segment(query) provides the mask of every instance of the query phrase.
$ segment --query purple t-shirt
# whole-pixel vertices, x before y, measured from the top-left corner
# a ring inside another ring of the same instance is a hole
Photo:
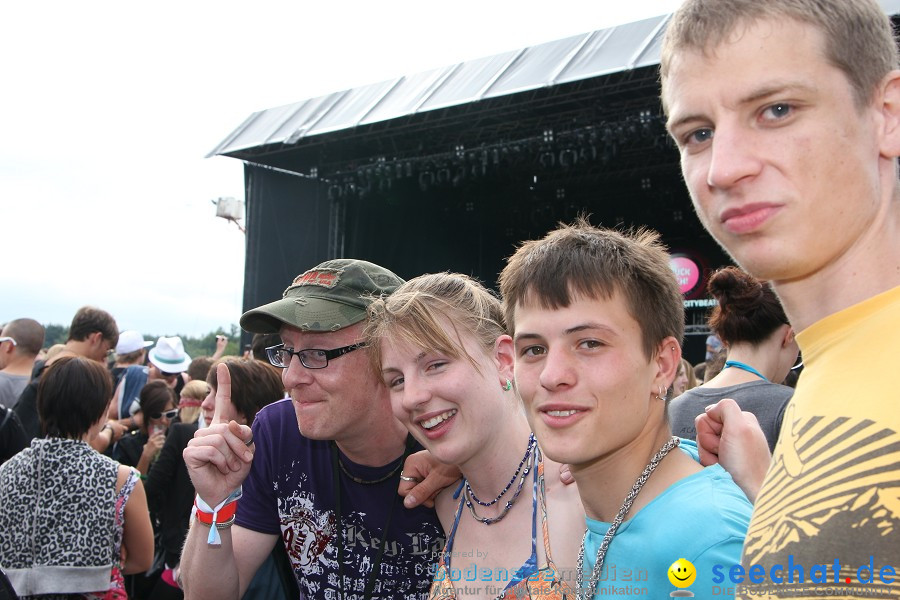
[[[426,599],[430,585],[429,567],[440,553],[444,542],[441,526],[433,510],[421,507],[411,510],[404,508],[397,492],[400,471],[379,484],[358,484],[339,469],[343,529],[344,595],[340,594],[335,533],[337,519],[330,442],[306,439],[299,431],[292,402],[288,399],[265,406],[257,415],[252,427],[256,450],[236,516],[237,525],[263,533],[281,535],[302,594],[309,598],[361,600],[376,559],[384,528],[393,504],[393,513],[371,598],[415,600]],[[390,473],[397,463],[375,468],[354,464],[341,454],[340,459],[344,467],[357,478],[372,481]]]

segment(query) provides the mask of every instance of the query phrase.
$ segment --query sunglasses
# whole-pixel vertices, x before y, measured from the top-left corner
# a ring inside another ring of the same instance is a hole
[[[151,419],[159,419],[165,417],[168,419],[172,419],[177,416],[178,412],[178,408],[172,409],[161,413],[157,413],[152,415],[150,415]]]

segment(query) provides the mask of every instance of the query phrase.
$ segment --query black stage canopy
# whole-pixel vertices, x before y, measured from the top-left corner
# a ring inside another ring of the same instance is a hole
[[[688,321],[686,353],[694,363],[702,359],[706,309],[705,274],[730,261],[698,223],[679,172],[678,153],[665,133],[658,95],[659,46],[668,14],[477,60],[336,93],[254,113],[209,154],[235,157],[245,162],[247,225],[244,309],[275,300],[296,274],[330,257],[356,257],[379,263],[407,278],[426,272],[449,270],[471,274],[493,287],[506,258],[521,241],[542,236],[559,222],[587,213],[594,224],[617,227],[647,226],[659,231],[678,261],[673,266],[684,284]],[[900,11],[900,0],[882,0],[890,15]]]

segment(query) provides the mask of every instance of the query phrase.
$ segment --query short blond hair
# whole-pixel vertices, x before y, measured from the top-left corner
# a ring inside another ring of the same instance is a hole
[[[370,357],[376,374],[382,371],[380,342],[386,338],[403,341],[420,348],[442,352],[453,358],[465,358],[478,370],[477,360],[465,351],[461,341],[463,331],[471,334],[488,355],[498,337],[506,333],[500,300],[477,280],[463,274],[446,272],[419,276],[404,283],[388,297],[376,299],[368,306],[369,320],[364,332],[370,351]],[[456,333],[455,337],[447,334],[443,326],[449,320]]]
[[[685,0],[672,17],[666,31],[661,50],[660,73],[664,89],[673,58],[681,51],[696,50],[707,53],[719,46],[741,26],[747,26],[762,20],[778,21],[786,18],[811,25],[821,31],[824,37],[826,59],[845,74],[852,87],[858,108],[868,104],[878,83],[898,65],[898,50],[890,20],[875,0]],[[663,94],[664,109],[666,100]]]

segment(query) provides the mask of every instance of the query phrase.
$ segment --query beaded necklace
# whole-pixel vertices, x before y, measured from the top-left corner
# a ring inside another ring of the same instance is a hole
[[[512,477],[500,493],[492,500],[488,502],[481,501],[476,495],[468,482],[465,483],[467,493],[467,497],[482,506],[487,507],[497,503],[501,498],[510,488],[520,473],[524,464],[528,459],[535,446],[536,442],[533,432],[529,438],[528,444],[524,455]]]
[[[490,525],[503,519],[507,514],[519,496],[533,464],[534,455],[533,451],[536,446],[535,434],[530,434],[525,454],[511,480],[495,499],[487,503],[481,501],[474,497],[474,493],[466,480],[463,492],[465,503],[474,519],[485,525]],[[499,515],[492,518],[479,516],[476,511],[472,500],[483,506],[490,506],[498,502],[503,495],[508,491],[517,477],[519,478],[519,483],[511,499],[507,501]]]

